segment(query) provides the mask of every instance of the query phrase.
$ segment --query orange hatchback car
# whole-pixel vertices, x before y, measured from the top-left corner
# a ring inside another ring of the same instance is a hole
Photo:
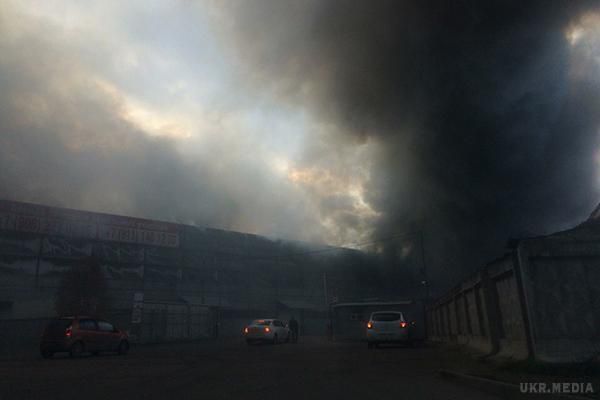
[[[117,352],[120,354],[126,354],[129,349],[129,342],[127,333],[117,329],[109,322],[88,317],[81,316],[79,317],[66,317],[53,320],[47,325],[41,339],[40,350],[42,357],[49,358],[59,352],[68,352],[73,357],[77,357],[87,352],[95,355],[101,352]]]

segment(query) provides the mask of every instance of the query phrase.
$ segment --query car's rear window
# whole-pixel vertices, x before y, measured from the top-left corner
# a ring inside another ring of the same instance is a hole
[[[256,325],[267,326],[271,324],[271,321],[265,320],[255,320],[251,323],[254,325]]]
[[[392,321],[396,321],[401,319],[401,314],[399,313],[376,313],[378,314],[373,314],[372,319],[374,321],[379,321],[383,322]]]
[[[96,322],[94,320],[90,319],[81,319],[79,322],[79,329],[84,330],[89,330],[93,331],[97,330]]]
[[[98,321],[98,326],[100,331],[109,332],[113,332],[114,330],[114,326],[111,324],[105,321]]]

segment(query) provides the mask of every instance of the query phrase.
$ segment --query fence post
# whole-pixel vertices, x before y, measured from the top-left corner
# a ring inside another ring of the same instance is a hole
[[[520,240],[513,251],[513,268],[517,285],[517,289],[519,297],[519,301],[525,330],[526,342],[527,344],[528,358],[532,359],[536,358],[534,336],[530,312],[530,308],[527,300],[526,291],[524,284],[522,263],[521,256],[521,251],[522,243]]]
[[[486,329],[488,333],[492,349],[489,355],[495,355],[500,349],[500,339],[499,335],[500,331],[501,317],[499,314],[499,307],[496,289],[490,277],[486,266],[481,272],[481,286],[483,298],[483,307],[486,309],[487,323]]]

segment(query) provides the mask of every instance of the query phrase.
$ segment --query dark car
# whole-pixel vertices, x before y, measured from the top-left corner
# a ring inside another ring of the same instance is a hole
[[[117,352],[120,354],[126,354],[129,349],[129,342],[127,333],[116,328],[110,323],[106,321],[89,317],[81,316],[77,317],[65,317],[52,320],[46,327],[42,336],[40,346],[41,357],[48,358],[59,352],[68,352],[72,357],[76,357],[86,352],[91,353],[95,355],[101,352]]]

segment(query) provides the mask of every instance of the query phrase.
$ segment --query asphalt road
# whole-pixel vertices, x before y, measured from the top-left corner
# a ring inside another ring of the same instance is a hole
[[[242,399],[246,400],[259,399],[428,399],[454,399],[461,400],[494,398],[473,388],[441,378],[436,372],[441,367],[437,349],[428,347],[414,348],[395,347],[370,350],[363,344],[343,344],[314,339],[306,339],[297,344],[261,345],[249,346],[237,340],[188,343],[136,347],[126,356],[111,355],[89,356],[78,359],[71,359],[65,356],[47,360],[32,356],[28,359],[0,361],[0,399]]]

